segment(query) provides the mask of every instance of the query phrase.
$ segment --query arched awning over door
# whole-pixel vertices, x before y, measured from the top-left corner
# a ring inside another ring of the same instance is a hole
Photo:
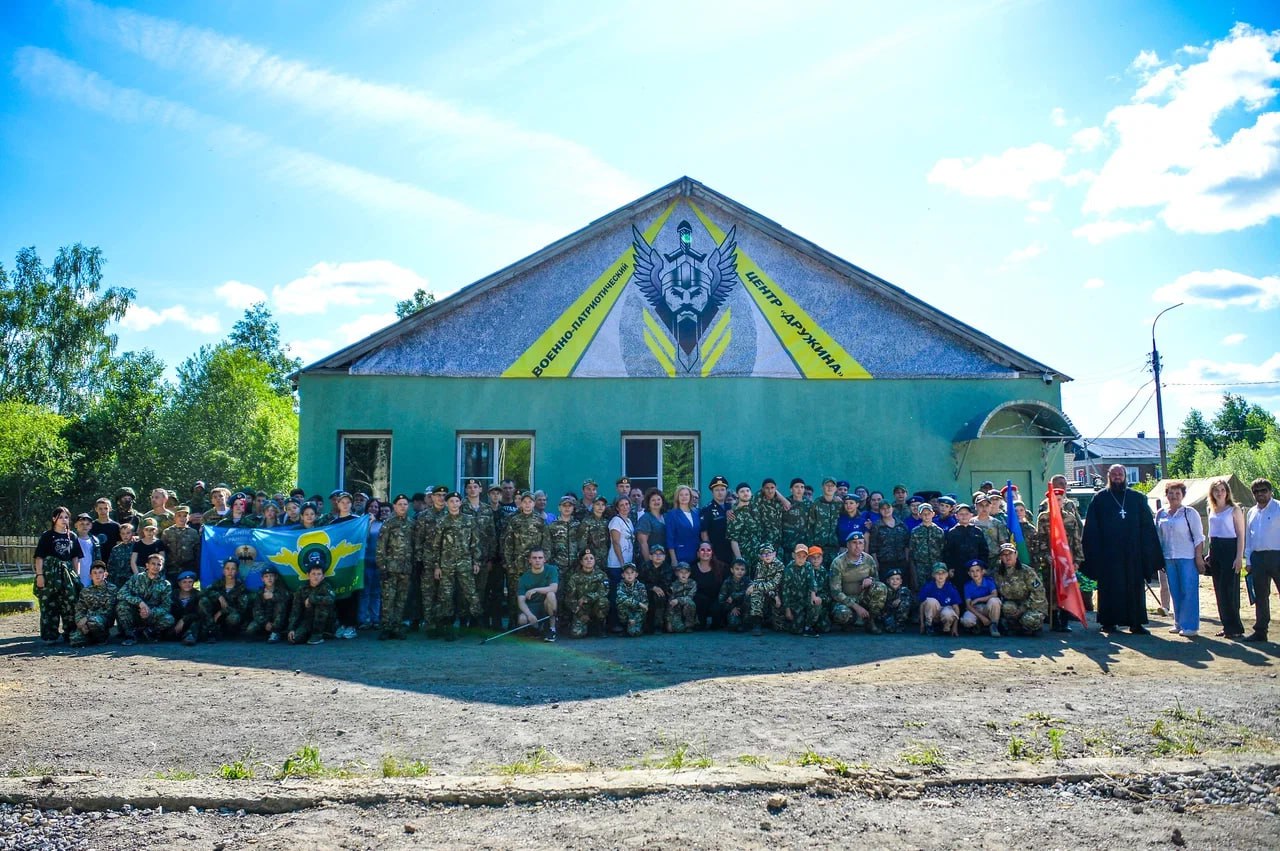
[[[1043,465],[1042,475],[1047,473],[1050,454],[1056,445],[1078,439],[1080,435],[1066,415],[1052,404],[1037,400],[1016,400],[1003,403],[988,411],[972,418],[962,427],[953,440],[954,475],[958,477],[966,456],[974,441],[984,439],[1002,439],[1035,440],[1040,442]]]

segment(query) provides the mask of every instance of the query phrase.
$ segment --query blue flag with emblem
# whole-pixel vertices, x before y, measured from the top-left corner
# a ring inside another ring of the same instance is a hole
[[[248,528],[204,527],[200,577],[202,587],[208,587],[221,580],[223,563],[229,559],[239,561],[239,574],[251,589],[261,588],[261,572],[269,563],[277,568],[283,581],[292,590],[306,583],[309,569],[313,564],[321,566],[337,597],[342,598],[364,588],[365,551],[370,522],[369,516],[360,516],[344,522],[309,529],[291,528],[252,529]],[[252,560],[238,560],[236,554],[237,548],[247,545],[253,547],[254,553]]]

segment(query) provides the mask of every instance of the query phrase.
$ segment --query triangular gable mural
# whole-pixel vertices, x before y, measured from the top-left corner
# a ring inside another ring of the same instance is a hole
[[[636,212],[631,221],[607,220],[563,252],[384,343],[351,363],[352,374],[409,374],[468,377],[549,378],[669,377],[674,378],[756,377],[835,380],[937,376],[972,377],[1012,374],[1012,368],[910,309],[709,202],[681,195]]]

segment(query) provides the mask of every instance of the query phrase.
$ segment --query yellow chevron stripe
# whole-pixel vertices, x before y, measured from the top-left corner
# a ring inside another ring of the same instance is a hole
[[[730,309],[726,307],[721,317],[712,328],[701,345],[701,356],[706,359],[710,351],[715,347],[719,337],[724,331],[730,320],[731,313]]]
[[[707,376],[726,349],[732,338],[732,332],[729,328],[720,338],[714,349],[709,356],[704,357],[701,373],[703,377]]]
[[[675,376],[675,367],[671,359],[666,353],[661,344],[666,342],[655,337],[649,328],[644,328],[643,339],[653,355],[670,378]]]
[[[647,330],[651,332],[656,341],[661,345],[663,350],[666,354],[669,361],[674,361],[675,355],[676,354],[674,345],[668,340],[666,329],[658,323],[647,308],[643,308],[643,318]]]

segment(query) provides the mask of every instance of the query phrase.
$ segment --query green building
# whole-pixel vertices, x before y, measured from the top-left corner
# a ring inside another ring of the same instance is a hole
[[[670,492],[682,482],[704,489],[713,474],[750,482],[801,476],[816,485],[825,474],[881,490],[903,481],[908,487],[966,494],[983,480],[1011,480],[1038,499],[1050,475],[1063,469],[1063,443],[1078,436],[1060,409],[1060,374],[692,179],[682,178],[296,374],[301,403],[299,482],[311,493],[338,485],[382,495],[475,477],[494,481],[508,477],[556,496],[596,477],[607,496],[617,475]]]

